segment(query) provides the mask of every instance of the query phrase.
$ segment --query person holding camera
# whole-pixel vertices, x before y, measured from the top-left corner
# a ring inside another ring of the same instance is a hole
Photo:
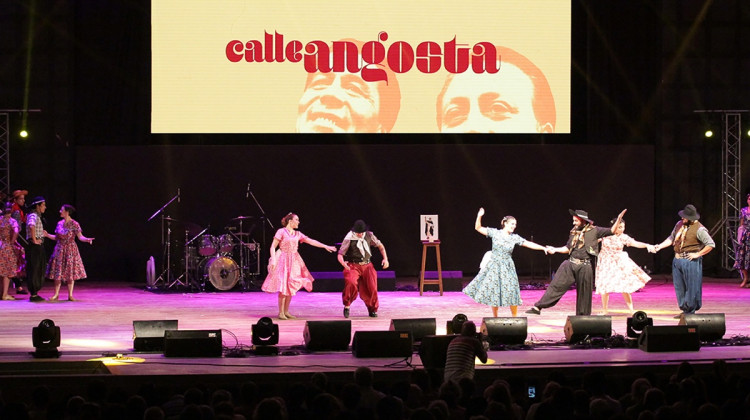
[[[465,378],[473,379],[475,371],[475,358],[479,358],[482,363],[486,363],[488,359],[487,352],[487,344],[480,340],[477,336],[476,325],[471,321],[465,321],[462,326],[460,335],[451,341],[447,348],[446,361],[444,373],[444,381],[452,380],[457,383],[460,379]]]

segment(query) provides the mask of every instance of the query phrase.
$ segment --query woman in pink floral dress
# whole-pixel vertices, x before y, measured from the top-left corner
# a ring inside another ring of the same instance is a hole
[[[278,293],[279,319],[284,320],[297,318],[289,313],[289,307],[292,297],[301,287],[311,292],[313,279],[298,251],[299,243],[307,243],[316,247],[325,249],[329,252],[336,252],[336,247],[326,245],[307,236],[296,230],[300,223],[298,215],[290,213],[280,220],[283,227],[276,232],[270,250],[268,274],[262,286],[263,291],[271,293]]]
[[[608,313],[609,293],[621,293],[630,311],[634,310],[631,294],[640,289],[651,279],[628,255],[623,249],[627,246],[639,248],[646,248],[650,245],[638,241],[624,233],[626,221],[622,220],[614,235],[602,238],[600,252],[598,257],[595,277],[596,293],[601,295],[602,305],[604,314]]]
[[[83,236],[78,222],[72,219],[71,214],[76,210],[72,205],[64,204],[60,210],[61,219],[57,224],[54,236],[44,231],[45,237],[57,241],[47,268],[46,277],[54,281],[55,293],[48,301],[58,301],[62,281],[66,282],[68,291],[68,301],[74,301],[73,292],[75,281],[87,277],[75,239],[77,237],[80,241],[92,244],[94,239]]]
[[[17,268],[17,259],[15,250],[15,246],[19,231],[18,223],[11,217],[12,209],[12,204],[8,203],[4,208],[2,217],[0,217],[0,277],[2,277],[2,300],[15,300],[14,296],[9,296],[8,291],[10,283],[10,278],[16,276]]]

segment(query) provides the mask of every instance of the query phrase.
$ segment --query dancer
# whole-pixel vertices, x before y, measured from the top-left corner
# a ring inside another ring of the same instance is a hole
[[[651,279],[628,255],[623,249],[626,246],[638,248],[650,248],[648,244],[637,241],[625,233],[625,220],[621,220],[620,224],[614,235],[603,238],[601,242],[601,249],[598,257],[595,277],[596,293],[601,295],[603,314],[608,314],[609,293],[621,293],[630,312],[634,311],[631,293],[640,289]]]
[[[14,247],[16,258],[17,273],[13,276],[16,289],[16,294],[26,294],[28,293],[23,286],[24,280],[26,276],[26,261],[25,257],[24,246],[17,242],[14,243]],[[25,198],[28,194],[28,190],[16,190],[12,193],[11,202],[12,204],[11,217],[17,222],[20,232],[26,222],[26,214],[24,213],[25,203]],[[24,236],[19,236],[19,242],[25,242]]]
[[[683,314],[693,314],[702,307],[702,257],[710,252],[716,246],[708,231],[699,221],[700,216],[694,205],[689,204],[677,213],[681,219],[675,226],[670,235],[664,241],[653,248],[654,253],[672,244],[675,253],[672,265],[672,274],[678,305]],[[674,317],[680,318],[681,314]]]
[[[15,246],[19,231],[19,227],[16,221],[11,217],[12,211],[12,203],[8,203],[5,207],[0,222],[0,277],[2,277],[2,293],[1,300],[15,300],[14,296],[9,296],[8,291],[10,283],[10,278],[16,276],[17,264]]]
[[[488,237],[492,240],[492,249],[489,260],[483,265],[475,278],[463,289],[464,293],[479,303],[491,306],[494,318],[498,316],[498,307],[509,306],[513,317],[517,316],[517,307],[522,303],[518,278],[512,256],[512,252],[516,245],[547,252],[544,246],[528,241],[514,233],[518,221],[512,216],[505,216],[501,222],[501,229],[482,227],[481,220],[485,212],[484,208],[479,208],[475,222],[475,230]]]
[[[576,282],[576,315],[590,315],[592,303],[593,273],[591,259],[598,255],[598,239],[615,234],[627,209],[623,210],[618,216],[611,228],[596,227],[585,210],[568,210],[572,217],[573,228],[570,232],[567,244],[562,247],[549,247],[547,252],[552,253],[558,252],[570,254],[569,258],[561,263],[544,295],[526,313],[539,315],[542,309],[554,306],[567,291],[572,284]]]
[[[307,243],[316,247],[325,249],[329,252],[336,252],[335,246],[329,246],[311,238],[296,230],[299,226],[300,222],[299,216],[291,212],[282,218],[281,223],[282,227],[275,234],[270,250],[269,268],[267,276],[262,286],[262,290],[269,293],[278,293],[278,306],[279,310],[278,319],[283,320],[297,318],[289,312],[290,302],[298,290],[303,287],[308,291],[312,290],[313,277],[308,270],[298,251],[299,243]]]
[[[42,214],[46,211],[46,203],[44,197],[36,196],[30,204],[31,213],[27,214],[26,227],[26,238],[27,240],[25,252],[26,257],[27,283],[28,291],[30,295],[29,300],[32,302],[41,302],[45,300],[38,293],[43,284],[46,261],[46,254],[43,243],[46,236],[47,236],[43,226]]]
[[[748,287],[748,269],[750,269],[750,194],[748,194],[746,198],[748,206],[741,208],[739,224],[737,235],[737,243],[734,268],[739,270],[741,278],[741,282],[740,287]]]
[[[94,239],[83,236],[79,222],[72,219],[71,215],[75,212],[75,208],[69,204],[64,204],[59,212],[61,220],[57,223],[54,236],[45,232],[46,237],[57,242],[47,268],[46,277],[54,281],[54,295],[48,299],[51,303],[59,300],[59,294],[62,282],[67,283],[68,295],[68,301],[76,301],[73,295],[75,281],[87,277],[85,270],[75,239],[92,244]]]
[[[342,298],[344,307],[343,314],[345,318],[349,317],[351,303],[357,298],[358,292],[366,306],[370,317],[378,317],[377,312],[379,305],[377,287],[377,273],[371,261],[372,254],[371,247],[377,247],[381,253],[382,259],[381,266],[385,269],[389,268],[389,263],[385,248],[381,241],[370,231],[363,220],[356,220],[350,231],[345,237],[339,250],[337,258],[339,262],[344,268],[343,272],[345,283]],[[363,280],[360,284],[359,278]]]

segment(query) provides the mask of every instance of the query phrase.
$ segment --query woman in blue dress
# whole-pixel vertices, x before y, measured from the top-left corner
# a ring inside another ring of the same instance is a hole
[[[513,317],[517,316],[517,306],[522,304],[518,279],[514,263],[512,259],[512,252],[516,245],[547,252],[544,246],[528,241],[514,233],[517,223],[516,219],[512,216],[505,216],[501,222],[501,229],[483,227],[480,222],[485,212],[483,208],[479,208],[475,224],[475,230],[488,237],[492,240],[492,247],[491,256],[473,280],[462,291],[480,304],[491,305],[494,318],[498,316],[498,308],[509,306]]]

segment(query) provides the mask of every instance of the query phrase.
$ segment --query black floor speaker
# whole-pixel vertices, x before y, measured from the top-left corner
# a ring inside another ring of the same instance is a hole
[[[564,329],[565,336],[568,343],[577,343],[587,338],[598,337],[610,337],[612,328],[611,325],[611,316],[582,316],[568,316]]]
[[[714,341],[722,339],[726,331],[725,320],[725,313],[707,313],[705,314],[682,314],[678,325],[698,326],[699,341]]]
[[[169,357],[222,357],[222,337],[221,330],[166,330],[164,337],[164,356]]]
[[[459,335],[430,335],[422,338],[421,344],[419,350],[419,354],[423,367],[427,369],[433,368],[444,369],[445,367],[448,344]]]
[[[519,344],[524,344],[527,337],[527,331],[528,323],[526,317],[487,317],[483,319],[480,331],[483,335],[487,337],[487,341],[492,345],[497,344],[506,344],[510,345]]]
[[[351,320],[337,320],[335,321],[306,321],[303,333],[303,337],[307,350],[312,351],[345,351],[349,349],[349,344],[351,340]]]
[[[700,343],[698,333],[698,327],[684,325],[682,326],[645,326],[638,340],[639,347],[642,351],[653,352],[699,351]]]
[[[164,342],[165,330],[178,330],[178,320],[133,320],[133,345],[135,351],[164,351]]]
[[[416,343],[421,341],[424,336],[436,334],[436,318],[415,318],[411,319],[391,319],[390,331],[401,330],[407,330],[411,332],[413,341]]]
[[[355,357],[364,358],[397,357],[407,358],[411,356],[413,343],[410,331],[402,330],[404,331],[359,331],[355,332],[352,344],[352,352]]]

